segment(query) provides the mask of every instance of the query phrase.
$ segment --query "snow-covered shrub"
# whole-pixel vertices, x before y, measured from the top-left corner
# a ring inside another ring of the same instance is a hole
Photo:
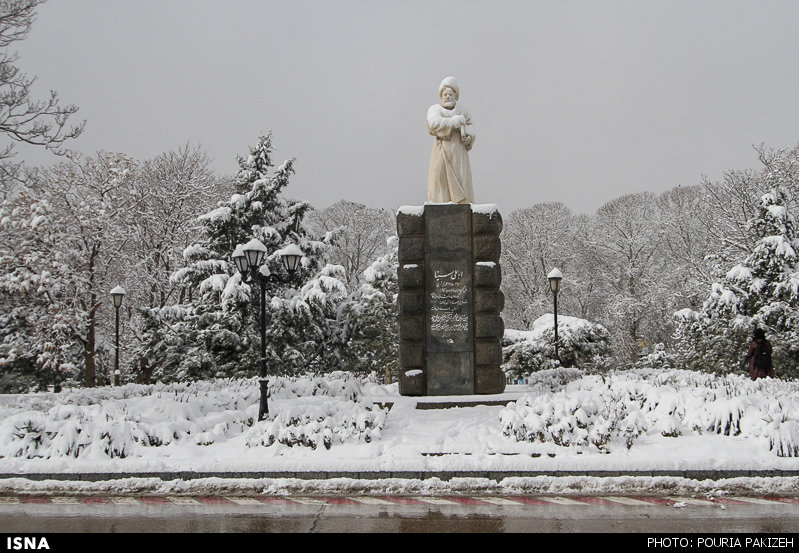
[[[240,435],[253,424],[259,401],[259,383],[257,378],[148,385],[130,385],[21,396],[0,405],[0,456],[32,458],[80,457],[85,458],[134,457],[140,449],[175,444],[209,445]],[[298,412],[306,405],[309,409],[306,422],[328,425],[332,442],[353,437],[366,440],[376,439],[385,421],[385,415],[357,402],[362,395],[359,380],[349,372],[333,372],[326,376],[274,377],[268,382],[272,399],[288,400],[290,416],[277,420],[287,428],[296,428],[302,418]],[[308,443],[315,434],[310,427],[305,435]],[[306,398],[330,403],[309,403]],[[279,440],[288,443],[293,440],[287,436]]]
[[[629,449],[637,437],[648,429],[648,423],[641,413],[641,392],[628,381],[617,381],[614,377],[589,376],[568,386],[564,390],[550,394],[525,396],[515,403],[510,403],[500,414],[504,435],[515,437],[517,441],[530,441],[551,442],[563,446],[583,446],[594,445],[600,450],[608,450],[613,440],[622,440]]]
[[[678,367],[680,363],[680,359],[678,355],[668,351],[663,343],[658,343],[653,345],[652,352],[645,355],[638,360],[635,366],[639,368],[669,369]]]
[[[767,435],[769,439],[769,449],[781,457],[799,457],[799,421],[795,420],[787,420],[773,423],[767,427]]]
[[[606,452],[617,444],[631,448],[638,439],[650,433],[670,437],[691,433],[707,433],[767,440],[771,451],[782,457],[799,457],[799,381],[761,380],[754,382],[741,375],[720,376],[681,370],[638,370],[586,376],[568,384],[562,389],[551,392],[536,390],[500,411],[500,420],[504,434],[519,441],[549,442],[559,446],[592,446]]]
[[[553,392],[561,389],[569,383],[585,376],[585,372],[580,369],[572,367],[557,367],[559,368],[541,370],[531,374],[526,379],[526,384],[537,392]]]
[[[39,413],[32,412],[19,416],[8,422],[11,429],[10,440],[13,444],[12,456],[21,456],[30,458],[40,456],[39,452],[48,446],[50,441],[45,428],[45,418]]]
[[[270,396],[278,398],[321,396],[328,396],[356,402],[361,395],[361,391],[358,379],[354,374],[343,371],[334,371],[323,377],[308,375],[302,375],[295,377],[276,377],[269,380]]]
[[[769,438],[769,449],[781,457],[799,457],[799,415],[796,411],[796,401],[793,407],[783,400],[775,399],[768,403],[763,418],[767,422],[764,433]]]
[[[375,439],[379,439],[386,420],[387,409],[382,409],[377,406],[335,399],[325,399],[320,402],[302,401],[283,408],[276,413],[270,413],[270,419],[258,422],[246,433],[245,442],[249,447],[268,446],[279,443],[289,446],[301,445],[315,449],[321,445],[328,449],[335,443],[364,440],[367,444]]]
[[[522,331],[506,329],[503,339],[503,370],[514,377],[518,377],[538,371],[551,369],[561,366],[588,368],[603,366],[606,359],[610,354],[610,337],[608,331],[601,325],[574,317],[558,316],[558,361],[555,356],[554,331],[554,316],[544,315],[535,321],[531,331]]]

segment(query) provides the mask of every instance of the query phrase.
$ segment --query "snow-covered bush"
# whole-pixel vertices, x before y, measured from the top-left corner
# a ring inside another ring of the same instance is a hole
[[[261,446],[271,446],[277,442],[289,446],[301,445],[315,449],[322,444],[328,450],[335,443],[363,440],[368,443],[375,439],[379,439],[385,423],[387,410],[371,405],[366,405],[352,401],[343,401],[336,399],[325,399],[320,402],[300,402],[279,410],[272,418],[257,423],[246,433],[245,442],[250,447]]]
[[[239,436],[252,426],[258,411],[259,387],[258,378],[149,385],[130,385],[79,390],[67,392],[19,396],[0,405],[0,457],[49,458],[120,458],[139,455],[142,448],[167,446],[171,444],[209,445]],[[330,430],[331,443],[352,438],[370,440],[378,438],[385,419],[385,413],[359,402],[362,395],[358,379],[346,372],[333,372],[326,376],[272,377],[269,383],[273,419],[260,424],[274,430],[276,441],[314,446],[320,443],[312,429],[321,424]],[[281,431],[286,428],[297,429],[301,420],[303,428],[310,423],[304,437],[295,442],[288,435],[294,430]]]
[[[541,370],[533,373],[525,379],[525,383],[536,393],[551,392],[557,391],[561,389],[571,382],[579,379],[585,376],[585,372],[580,369],[571,367],[557,367],[559,368]]]
[[[677,368],[680,363],[680,359],[678,355],[668,351],[663,343],[658,343],[653,345],[651,353],[646,354],[636,362],[636,368],[643,368],[662,369]]]
[[[315,396],[327,396],[349,401],[357,401],[361,395],[361,390],[359,380],[354,374],[343,371],[333,371],[323,378],[312,375],[302,375],[295,377],[275,377],[269,381],[270,396],[276,398],[291,398]]]
[[[560,366],[566,366],[586,368],[593,367],[602,367],[610,353],[610,337],[608,331],[601,325],[592,323],[586,320],[567,316],[558,316],[558,352],[559,362],[555,357],[554,330],[554,316],[544,315],[535,321],[531,331],[522,331],[506,329],[503,340],[503,370],[515,378],[537,371],[550,369]]]
[[[634,370],[583,377],[566,385],[564,389],[550,393],[529,394],[502,410],[500,416],[503,433],[519,441],[550,442],[559,446],[592,446],[606,452],[621,444],[630,449],[640,437],[652,433],[670,437],[693,433],[710,433],[767,440],[771,451],[782,457],[799,457],[799,381],[788,382],[770,379],[753,382],[741,375],[717,376],[682,370]]]

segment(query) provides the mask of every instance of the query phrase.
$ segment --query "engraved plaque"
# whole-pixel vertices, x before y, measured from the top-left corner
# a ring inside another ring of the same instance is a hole
[[[474,327],[472,287],[471,218],[471,209],[469,205],[429,205],[425,205],[425,273],[427,394],[432,395],[474,394]]]
[[[456,261],[430,260],[430,275],[427,298],[427,312],[430,342],[427,351],[470,351],[469,341],[472,335],[471,296],[471,284],[467,266]]]

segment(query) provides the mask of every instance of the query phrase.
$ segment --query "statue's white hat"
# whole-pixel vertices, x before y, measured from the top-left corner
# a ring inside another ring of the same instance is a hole
[[[449,76],[441,81],[439,88],[439,97],[445,88],[450,88],[455,91],[456,101],[459,97],[459,87],[454,77]]]

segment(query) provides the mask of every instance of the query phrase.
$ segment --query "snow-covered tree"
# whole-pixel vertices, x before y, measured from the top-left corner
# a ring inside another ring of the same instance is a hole
[[[366,205],[345,200],[341,200],[326,208],[311,212],[308,218],[313,229],[319,233],[334,229],[336,234],[329,253],[330,262],[344,267],[347,287],[352,291],[362,284],[364,272],[371,262],[388,251],[386,247],[387,239],[394,235],[396,226],[393,215],[385,209],[367,207]]]
[[[145,319],[148,323],[143,333],[148,365],[156,367],[155,374],[159,379],[194,379],[215,376],[253,375],[258,366],[258,284],[246,285],[230,260],[235,247],[257,237],[267,248],[266,263],[274,278],[267,283],[267,363],[271,372],[282,374],[305,370],[316,364],[330,362],[339,346],[340,334],[330,322],[335,321],[338,303],[346,296],[339,268],[322,266],[330,235],[318,240],[310,236],[302,222],[310,207],[308,203],[284,198],[283,192],[293,171],[294,160],[290,159],[275,169],[271,159],[272,149],[271,134],[260,138],[247,157],[239,158],[239,169],[234,182],[235,194],[201,217],[202,239],[184,250],[185,266],[172,274],[171,281],[185,289],[183,304],[153,309]],[[281,264],[279,251],[289,243],[297,244],[306,256],[292,280]]]
[[[547,276],[554,267],[560,268],[564,274],[563,289],[569,291],[561,296],[560,308],[563,313],[577,315],[582,317],[595,316],[597,304],[594,292],[597,285],[597,272],[592,266],[584,246],[587,236],[588,218],[580,215],[574,215],[562,203],[553,202],[537,204],[511,212],[505,221],[502,235],[503,245],[502,259],[503,271],[502,286],[506,300],[503,316],[507,325],[514,328],[529,329],[533,321],[543,314],[551,311],[553,302]]]
[[[62,234],[57,224],[53,224],[54,215],[52,203],[37,197],[34,188],[27,188],[11,199],[7,199],[0,208],[0,321],[0,392],[23,392],[35,385],[42,389],[49,385],[57,385],[73,372],[76,355],[73,329],[82,319],[76,305],[71,300],[74,293],[70,267],[61,256],[55,253]]]
[[[84,160],[60,163],[30,181],[30,186],[4,201],[0,218],[0,231],[4,237],[0,270],[0,302],[5,306],[28,305],[31,312],[22,317],[17,309],[6,312],[20,325],[5,335],[6,344],[15,344],[3,354],[5,363],[26,362],[35,357],[37,365],[62,372],[75,364],[63,354],[74,347],[70,340],[81,344],[84,385],[95,385],[98,345],[98,310],[108,298],[108,292],[128,269],[123,253],[129,237],[121,214],[136,210],[129,192],[135,164],[126,156],[101,152]]]
[[[705,178],[701,181],[703,208],[699,212],[696,219],[713,245],[713,251],[709,252],[707,262],[713,272],[711,281],[715,281],[724,275],[729,267],[742,261],[752,250],[759,237],[753,234],[750,222],[757,214],[760,197],[769,190],[762,183],[761,173],[755,170],[731,170],[724,173],[722,180],[714,182]]]
[[[222,179],[213,173],[207,153],[199,148],[191,148],[187,144],[177,150],[166,152],[140,164],[132,190],[138,208],[135,212],[127,213],[125,223],[130,229],[130,241],[126,249],[131,262],[131,277],[123,281],[128,294],[122,308],[127,316],[123,326],[127,332],[128,339],[123,341],[124,358],[137,361],[136,374],[141,381],[148,382],[154,367],[148,365],[149,355],[140,355],[142,315],[150,309],[183,302],[182,294],[186,294],[186,289],[170,280],[171,274],[183,265],[183,255],[186,245],[200,239],[202,227],[198,217],[214,206],[218,198],[230,193],[232,186],[228,179]]]
[[[679,308],[688,307],[696,309],[704,302],[705,292],[715,280],[716,272],[715,254],[723,248],[723,243],[710,232],[705,222],[714,217],[707,201],[707,193],[702,186],[678,186],[657,198],[662,231],[660,254],[664,260],[660,278],[667,286],[668,293],[671,298],[668,302]]]
[[[398,283],[397,273],[398,265],[398,238],[395,236],[387,240],[389,252],[375,260],[363,273],[364,282],[350,297],[341,311],[341,315],[347,340],[347,351],[351,365],[355,370],[368,372],[376,371],[385,375],[386,380],[389,384],[398,368],[399,348],[397,307]]]
[[[662,276],[666,266],[662,250],[663,228],[656,198],[650,193],[625,195],[604,205],[598,210],[588,238],[588,253],[592,258],[602,283],[603,316],[598,319],[612,333],[614,354],[620,359],[635,358],[640,343],[653,343],[661,341],[671,334],[669,315],[676,310],[671,306],[672,297]]]
[[[542,203],[511,212],[503,226],[503,279],[502,286],[506,296],[505,315],[506,323],[516,328],[529,328],[532,322],[552,305],[552,296],[546,276],[554,267],[559,267],[569,274],[575,250],[566,246],[574,237],[571,212],[562,203]]]
[[[691,366],[701,369],[728,372],[739,370],[748,339],[754,327],[764,328],[774,347],[774,365],[783,376],[799,376],[799,268],[797,224],[785,187],[767,171],[764,175],[765,181],[775,185],[772,191],[763,195],[756,215],[749,223],[749,230],[759,238],[751,252],[743,262],[732,267],[721,281],[713,284],[710,293],[701,310],[697,312],[686,310],[678,312],[680,337],[685,339],[684,355]]]

